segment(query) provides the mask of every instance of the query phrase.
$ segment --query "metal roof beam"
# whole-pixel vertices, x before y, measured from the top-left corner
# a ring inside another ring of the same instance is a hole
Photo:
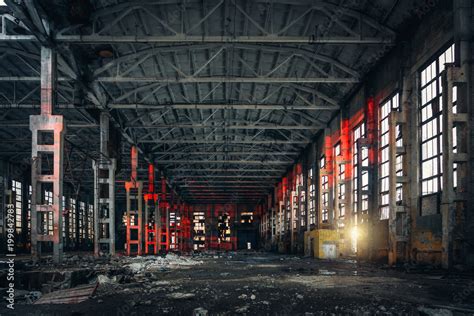
[[[169,36],[143,35],[100,35],[96,34],[92,35],[63,35],[59,34],[55,36],[55,42],[60,43],[90,44],[97,43],[141,43],[148,44],[153,43],[157,44],[182,43],[251,43],[260,44],[264,43],[281,44],[333,44],[337,45],[344,44],[393,44],[394,39],[390,37],[375,37],[345,36],[329,36],[319,37],[297,36],[279,36],[275,35],[257,36],[232,36],[192,35],[180,34]],[[31,40],[31,38],[23,37],[16,40]]]
[[[112,103],[107,106],[111,109],[163,109],[167,108],[178,109],[215,109],[238,110],[308,110],[312,111],[327,110],[337,110],[341,107],[332,105],[319,105],[315,104],[309,105],[277,104],[232,104],[222,103],[218,104],[208,103],[199,103],[177,104],[126,104]],[[0,108],[5,107],[11,107],[9,106],[0,104]]]
[[[188,129],[214,128],[246,130],[248,129],[273,130],[279,130],[283,129],[288,130],[316,130],[324,128],[325,126],[321,124],[312,126],[306,125],[289,125],[267,124],[265,125],[259,124],[237,125],[239,124],[231,125],[221,125],[203,124],[197,123],[191,124],[174,123],[170,124],[144,124],[126,125],[125,128],[133,128],[156,129],[185,128]]]
[[[150,143],[155,144],[153,143],[166,144],[230,144],[262,144],[275,145],[290,144],[288,145],[302,144],[302,145],[310,143],[310,140],[250,140],[252,139],[244,140],[224,140],[202,139],[197,140],[193,139],[165,139],[163,140],[142,140],[138,143]]]
[[[227,155],[231,156],[238,155],[273,155],[278,156],[283,155],[281,156],[292,155],[297,156],[301,153],[298,151],[293,151],[273,152],[269,151],[265,152],[255,151],[231,151],[233,152],[225,151],[195,151],[191,152],[185,151],[156,151],[152,154],[161,155]],[[181,169],[176,169],[179,170]]]
[[[180,160],[155,160],[155,164],[175,164],[179,163],[202,164],[213,164],[217,163],[232,164],[243,164],[264,165],[287,165],[293,163],[290,161],[278,161],[264,160],[260,161],[256,160],[194,160],[182,159]]]
[[[183,175],[177,174],[177,175],[170,176],[175,179],[184,178],[188,179],[193,178],[193,179],[200,178],[213,178],[217,179],[221,178],[240,179],[254,179],[252,178],[261,179],[277,179],[281,177],[278,175],[193,175],[187,174]]]

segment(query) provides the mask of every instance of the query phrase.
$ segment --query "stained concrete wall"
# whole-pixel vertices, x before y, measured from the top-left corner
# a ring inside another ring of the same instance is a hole
[[[406,110],[409,116],[410,126],[408,135],[403,135],[408,139],[409,161],[405,169],[410,181],[404,200],[409,212],[409,234],[406,248],[403,255],[403,261],[440,265],[443,251],[442,238],[442,217],[440,213],[440,198],[436,196],[421,200],[419,179],[420,173],[418,107],[419,109],[419,71],[437,55],[454,42],[459,53],[457,58],[471,66],[474,49],[471,44],[474,25],[472,1],[456,0],[452,2],[438,2],[431,11],[412,11],[404,29],[399,36],[395,47],[384,47],[379,51],[374,50],[373,55],[389,51],[364,78],[363,82],[345,102],[340,112],[329,122],[327,131],[332,137],[334,146],[339,139],[342,119],[365,116],[368,99],[372,97],[377,107],[395,91],[406,94],[407,104]],[[368,227],[373,237],[365,255],[367,259],[387,262],[389,243],[388,220],[376,220],[379,202],[378,198],[369,211],[374,215],[372,225]],[[460,212],[462,227],[457,227],[456,235],[464,236],[462,255],[457,259],[474,266],[474,208],[468,207]],[[323,130],[307,148],[298,162],[305,162],[308,168],[316,162],[324,151],[324,132]],[[474,126],[474,110],[472,104],[474,93],[472,81],[473,72],[470,66],[469,78],[468,103],[470,122],[469,126]],[[470,173],[466,175],[469,204],[474,206],[474,168],[469,167]],[[470,128],[469,162],[472,167],[474,163],[474,129]],[[462,38],[459,34],[460,27],[454,25],[460,21],[469,24],[470,33],[465,31]],[[454,14],[453,5],[463,7],[458,10],[465,13],[464,19]],[[378,181],[372,185],[371,194],[379,195]],[[469,50],[463,50],[460,43],[462,39],[470,45]],[[408,86],[412,87],[410,91],[402,91]],[[374,169],[376,180],[378,170]],[[298,243],[305,239],[300,237]]]

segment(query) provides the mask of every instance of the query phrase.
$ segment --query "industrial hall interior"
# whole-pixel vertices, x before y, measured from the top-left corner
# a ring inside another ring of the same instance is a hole
[[[0,0],[0,315],[197,315],[474,315],[474,0]]]

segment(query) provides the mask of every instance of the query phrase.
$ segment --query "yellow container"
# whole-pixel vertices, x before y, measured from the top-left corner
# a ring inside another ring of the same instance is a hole
[[[339,235],[336,230],[322,229],[305,232],[304,245],[305,243],[305,254],[316,258],[325,259],[333,259],[337,258],[338,250]]]

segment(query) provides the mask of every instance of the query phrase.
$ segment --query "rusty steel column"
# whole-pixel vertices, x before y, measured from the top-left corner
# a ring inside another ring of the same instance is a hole
[[[107,113],[103,112],[100,116],[100,151],[101,155],[98,161],[93,161],[94,179],[94,250],[95,257],[107,253],[111,255],[115,255],[115,180],[116,160],[109,157],[109,118]]]
[[[30,129],[32,133],[32,164],[31,171],[32,179],[31,214],[31,250],[33,258],[36,262],[41,254],[41,242],[53,242],[53,260],[58,263],[62,261],[63,248],[62,233],[62,221],[63,169],[63,150],[65,126],[63,115],[53,115],[55,97],[56,67],[56,52],[50,48],[41,47],[41,115],[30,115]],[[42,197],[47,186],[53,191],[53,201],[52,205],[47,205]],[[49,162],[44,159],[47,155],[51,160],[53,166],[48,166],[47,170],[43,170],[44,165]],[[43,223],[48,223],[51,218],[53,223],[52,231]]]

